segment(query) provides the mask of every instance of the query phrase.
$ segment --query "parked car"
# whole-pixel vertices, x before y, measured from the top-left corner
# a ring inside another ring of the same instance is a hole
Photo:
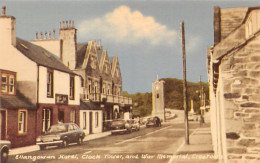
[[[135,131],[139,131],[140,129],[140,122],[139,124],[138,120],[132,119],[130,120],[129,121],[132,127],[132,132],[134,130]]]
[[[1,162],[3,162],[3,163],[7,162],[8,158],[9,151],[11,147],[11,142],[7,140],[0,140],[1,154]]]
[[[161,121],[159,117],[155,116],[156,117],[151,117],[147,119],[146,126],[147,127],[160,127],[161,125]]]
[[[69,143],[76,142],[79,144],[82,144],[85,136],[85,134],[81,128],[77,125],[73,123],[62,123],[60,124],[59,124],[51,126],[47,132],[41,136],[38,137],[36,141],[36,144],[39,145],[41,150],[45,149],[46,146],[54,146],[67,147]]]
[[[119,119],[115,119],[117,120],[113,120],[111,124],[111,134],[120,133],[131,133],[132,131],[132,125],[129,120]]]

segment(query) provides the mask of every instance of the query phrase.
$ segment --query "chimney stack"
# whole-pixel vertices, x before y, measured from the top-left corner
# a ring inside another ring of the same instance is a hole
[[[6,6],[3,6],[2,9],[2,16],[6,16]]]

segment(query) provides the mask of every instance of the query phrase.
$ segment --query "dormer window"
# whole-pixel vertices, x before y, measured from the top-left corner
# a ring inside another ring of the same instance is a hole
[[[14,95],[16,94],[16,90],[15,86],[16,88],[15,82],[16,84],[16,73],[14,72],[9,71],[1,70],[1,93],[4,94],[10,95]]]

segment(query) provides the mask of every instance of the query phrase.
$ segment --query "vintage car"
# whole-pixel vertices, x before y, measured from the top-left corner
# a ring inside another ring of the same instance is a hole
[[[7,162],[8,158],[9,151],[11,147],[11,142],[7,140],[0,140],[1,154],[1,162],[3,162],[3,163]]]
[[[155,116],[156,117],[150,117],[148,118],[146,123],[146,127],[160,127],[161,125],[161,119],[160,121],[159,117]]]
[[[129,121],[132,127],[132,131],[139,131],[140,129],[140,123],[136,120],[133,119],[129,120]]]
[[[81,128],[77,125],[73,123],[62,123],[60,124],[54,125],[50,127],[48,131],[41,136],[39,136],[36,140],[36,144],[39,145],[41,150],[45,149],[46,146],[54,146],[67,147],[69,143],[76,142],[79,144],[82,144],[85,136],[85,134]]]
[[[117,120],[113,120],[111,124],[111,134],[122,133],[131,133],[132,131],[132,125],[129,120],[119,119],[115,119]]]

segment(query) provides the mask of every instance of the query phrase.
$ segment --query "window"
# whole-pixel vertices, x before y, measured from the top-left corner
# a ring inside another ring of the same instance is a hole
[[[42,109],[42,132],[44,132],[48,130],[52,124],[51,117],[51,113],[52,113],[50,108],[46,108]]]
[[[81,78],[81,87],[84,87],[84,80],[85,79]]]
[[[47,73],[47,97],[48,97],[52,98],[53,96],[53,71],[52,70],[48,70]]]
[[[70,122],[75,123],[76,121],[76,115],[74,114],[76,114],[75,110],[71,110],[70,113]]]
[[[18,110],[18,134],[23,134],[27,132],[27,110]]]
[[[87,123],[87,121],[86,118],[87,120],[86,116],[86,112],[83,112],[83,129],[86,129]]]
[[[70,79],[70,100],[74,100],[75,96],[75,80],[74,76],[71,76]]]
[[[95,118],[96,122],[95,120],[95,126],[98,127],[99,125],[99,115],[97,111],[95,114]]]
[[[1,93],[11,95],[15,95],[15,86],[16,78],[16,74],[15,72],[5,71],[1,70]]]

